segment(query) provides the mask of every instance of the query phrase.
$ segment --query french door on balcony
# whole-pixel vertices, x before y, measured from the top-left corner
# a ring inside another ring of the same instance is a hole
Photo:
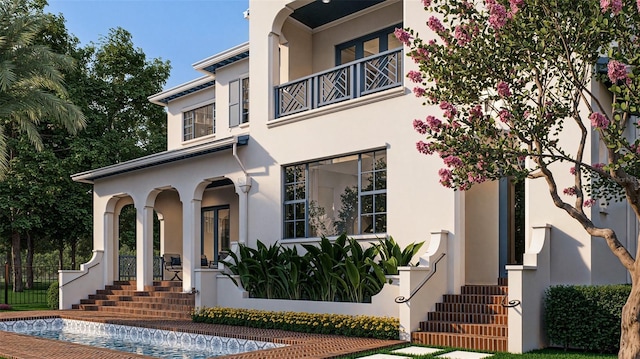
[[[399,40],[395,37],[394,32],[395,28],[402,27],[400,23],[398,25],[390,27],[384,29],[336,46],[336,66],[337,66],[384,52],[388,50],[403,47]]]
[[[202,254],[206,255],[207,259],[217,264],[220,258],[220,254],[226,253],[230,247],[230,209],[228,204],[223,206],[207,207],[202,209],[202,216],[201,220],[202,228],[201,246],[202,250]]]

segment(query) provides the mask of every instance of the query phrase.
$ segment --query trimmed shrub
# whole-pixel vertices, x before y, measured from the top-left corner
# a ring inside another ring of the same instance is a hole
[[[353,337],[362,337],[382,339],[399,339],[399,321],[395,318],[383,317],[328,314],[317,314],[297,312],[278,312],[248,309],[214,307],[195,309],[192,313],[192,318],[194,322],[252,327],[257,328],[276,329],[307,333],[343,335]]]
[[[55,310],[59,309],[59,285],[58,281],[53,281],[55,282],[52,282],[47,291],[47,303],[49,308],[51,309],[55,309]]]
[[[553,286],[547,289],[545,296],[545,322],[547,334],[552,345],[559,345],[565,348],[573,348],[599,352],[614,353],[619,351],[621,312],[631,289],[630,285],[608,285],[604,286]]]

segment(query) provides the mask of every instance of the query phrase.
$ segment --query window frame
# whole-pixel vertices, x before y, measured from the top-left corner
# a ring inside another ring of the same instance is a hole
[[[317,237],[311,237],[311,229],[309,215],[311,189],[309,176],[310,172],[310,165],[325,160],[332,160],[357,155],[357,203],[356,208],[357,233],[347,235],[378,235],[386,233],[388,220],[388,201],[387,197],[388,191],[386,176],[388,173],[388,160],[386,148],[381,148],[366,151],[325,158],[321,160],[316,160],[282,166],[282,238],[285,240],[295,240],[313,238]],[[362,209],[363,197],[368,196],[374,197],[377,195],[384,195],[384,212],[375,212],[375,204],[371,213],[365,213],[372,217],[372,222],[373,228],[371,232],[363,232],[363,214]],[[303,166],[304,180],[304,198],[295,198],[287,200],[286,193],[287,189],[287,185],[293,185],[303,183],[294,176],[294,182],[287,182],[287,169],[296,167]],[[384,172],[385,178],[384,188],[374,188],[370,190],[363,190],[362,182],[363,174],[371,173],[375,179],[376,172]],[[296,225],[301,221],[296,216],[295,204],[299,204],[304,203],[304,237],[297,236]],[[379,214],[385,216],[385,232],[375,232],[376,224],[376,218]],[[387,161],[383,169],[375,168],[376,154],[383,151],[384,157]],[[363,155],[370,155],[373,157],[374,165],[373,169],[369,169],[363,170]],[[293,237],[287,237],[287,223],[294,223]],[[287,219],[287,205],[294,205],[293,214],[293,219]]]
[[[216,133],[216,110],[215,101],[210,102],[204,103],[182,109],[182,141],[185,142],[191,141],[200,138],[212,135]],[[206,107],[211,106],[211,132],[201,136],[196,136],[196,122],[197,120],[196,111],[206,108]],[[187,116],[190,115],[190,124],[187,124]],[[189,129],[190,138],[187,138],[187,130]]]
[[[396,28],[402,28],[402,22],[397,24],[393,25],[368,34],[337,45],[335,47],[335,62],[336,66],[342,65],[341,51],[353,46],[356,46],[355,57],[356,61],[365,57],[364,54],[364,43],[377,38],[379,41],[379,53],[390,50],[388,47],[388,35],[393,33]]]
[[[250,85],[249,76],[243,76],[236,79],[229,81],[229,128],[237,127],[243,124],[249,123],[249,115],[250,111],[249,104],[249,97]],[[236,85],[238,89],[235,89]]]

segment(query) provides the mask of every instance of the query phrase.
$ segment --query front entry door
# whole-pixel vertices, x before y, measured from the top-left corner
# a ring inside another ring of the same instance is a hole
[[[228,252],[230,245],[230,210],[228,204],[223,206],[207,207],[202,209],[202,216],[201,220],[202,226],[202,235],[201,244],[202,252],[208,259],[213,261],[216,266],[218,262],[221,254]]]
[[[522,260],[524,251],[524,193],[524,182],[515,183],[512,179],[505,177],[500,179],[499,192],[499,258],[500,278],[506,278],[507,274],[505,266],[512,264],[522,264]]]

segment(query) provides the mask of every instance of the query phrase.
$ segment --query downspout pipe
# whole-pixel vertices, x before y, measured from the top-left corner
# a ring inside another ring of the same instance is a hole
[[[234,158],[235,158],[244,174],[244,178],[238,178],[238,186],[242,192],[240,200],[241,201],[240,208],[242,212],[240,215],[241,218],[244,217],[240,224],[239,237],[239,242],[244,244],[248,244],[248,227],[249,223],[248,216],[249,213],[248,208],[248,192],[250,191],[252,183],[251,178],[248,174],[246,169],[237,154],[237,137],[236,140],[233,144],[232,149],[232,154]]]

